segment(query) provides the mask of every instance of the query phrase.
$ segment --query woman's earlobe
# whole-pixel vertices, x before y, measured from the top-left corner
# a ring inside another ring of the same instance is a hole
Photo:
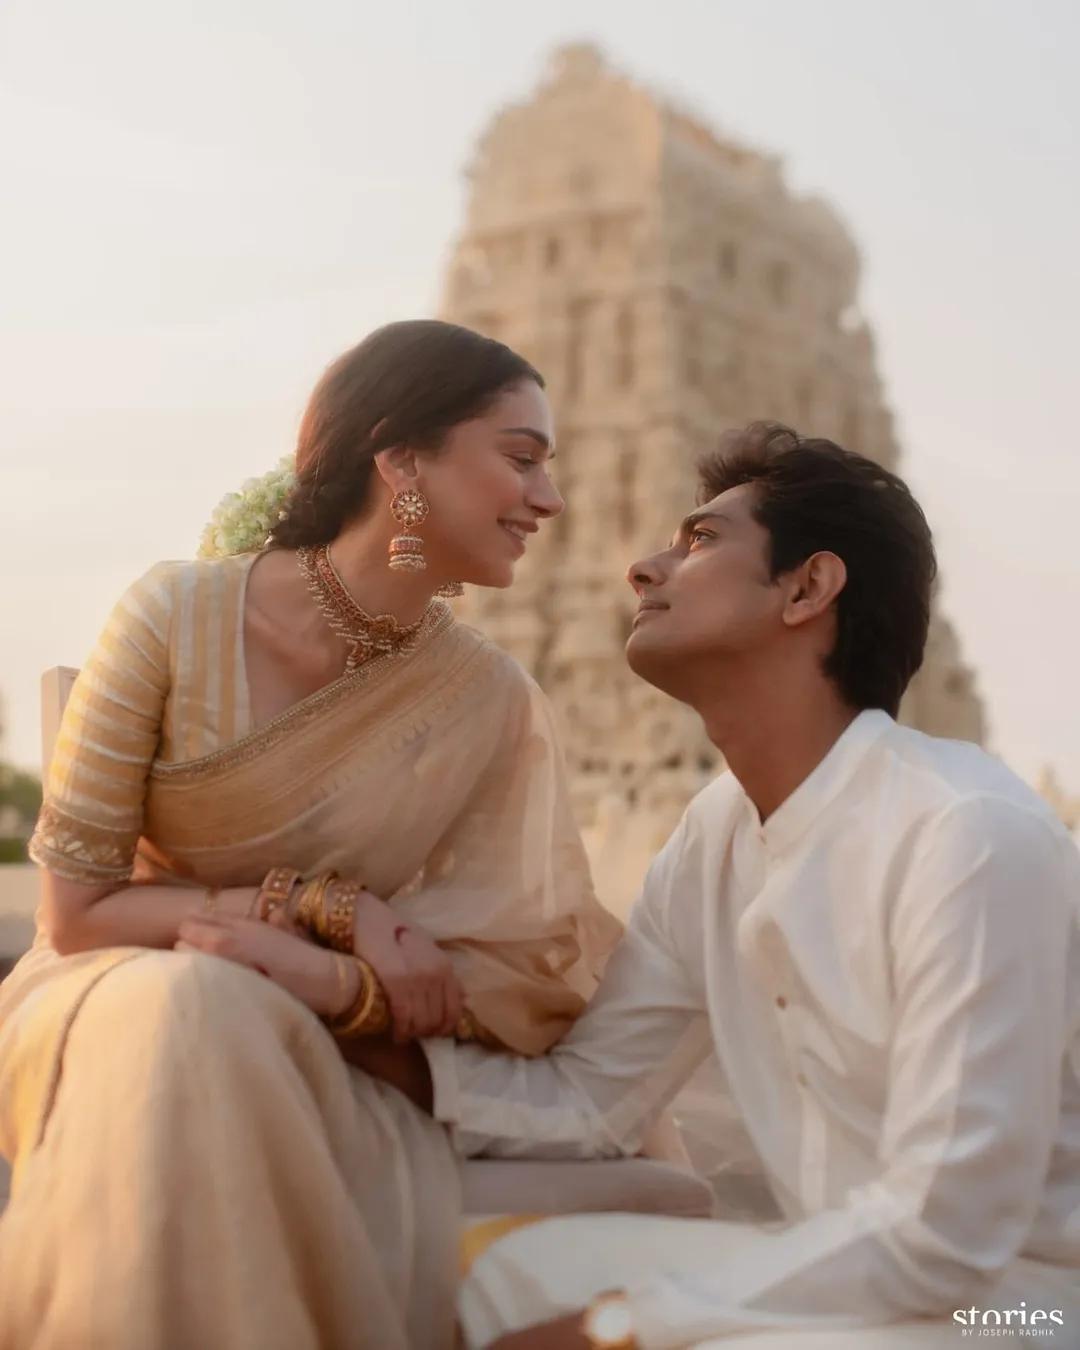
[[[418,474],[415,453],[403,444],[382,449],[373,456],[373,462],[377,472],[384,483],[394,493],[415,485]]]

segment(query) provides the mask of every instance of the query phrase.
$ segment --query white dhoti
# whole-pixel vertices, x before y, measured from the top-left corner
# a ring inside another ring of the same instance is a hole
[[[757,1245],[764,1261],[769,1243],[769,1230],[743,1223],[607,1214],[553,1218],[519,1226],[492,1243],[473,1261],[459,1296],[459,1313],[470,1350],[479,1350],[502,1334],[585,1308],[594,1297],[664,1272],[689,1277],[714,1273],[728,1257],[743,1263]],[[772,1326],[748,1327],[718,1338],[695,1342],[695,1350],[956,1350],[965,1344],[1048,1345],[1064,1350],[1080,1349],[1080,1281],[1076,1272],[1018,1259],[991,1291],[979,1295],[977,1326],[961,1325],[949,1314],[944,1317],[849,1327],[800,1325],[797,1313],[781,1326],[774,1311],[766,1319]],[[1033,1326],[1020,1323],[1038,1309],[1048,1314]],[[1051,1311],[1060,1311],[1062,1324],[1049,1320]],[[686,1344],[673,1337],[670,1346]],[[1007,1327],[1001,1319],[1012,1311]]]

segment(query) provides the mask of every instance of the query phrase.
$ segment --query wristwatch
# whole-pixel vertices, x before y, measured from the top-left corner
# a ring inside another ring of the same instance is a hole
[[[635,1336],[632,1312],[625,1294],[620,1292],[602,1295],[596,1298],[586,1310],[583,1321],[583,1330],[590,1346],[597,1350],[637,1350],[637,1341]]]

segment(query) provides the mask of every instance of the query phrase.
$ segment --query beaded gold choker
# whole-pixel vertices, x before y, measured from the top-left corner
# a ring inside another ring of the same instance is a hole
[[[375,657],[400,653],[410,648],[426,632],[442,607],[435,603],[430,604],[418,621],[408,626],[401,626],[391,614],[372,616],[360,606],[349,592],[333,565],[327,546],[297,549],[297,562],[315,602],[331,629],[343,639],[347,645],[346,672],[353,671]]]

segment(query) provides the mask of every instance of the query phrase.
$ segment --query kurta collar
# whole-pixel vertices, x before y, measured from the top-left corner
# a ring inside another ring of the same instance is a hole
[[[759,837],[770,855],[778,854],[797,841],[831,803],[850,780],[870,748],[894,723],[887,713],[879,709],[863,710],[845,730],[823,759],[786,800],[761,825],[756,809],[747,796],[746,804]]]

